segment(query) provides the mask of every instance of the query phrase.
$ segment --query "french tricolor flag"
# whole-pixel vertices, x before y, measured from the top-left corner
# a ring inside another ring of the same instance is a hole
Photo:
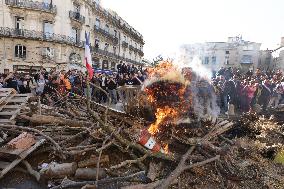
[[[85,32],[85,41],[86,39],[85,48],[85,56],[86,68],[88,72],[89,78],[92,79],[93,77],[94,71],[92,67],[92,60],[91,56],[90,43],[90,32],[88,35],[87,32]]]

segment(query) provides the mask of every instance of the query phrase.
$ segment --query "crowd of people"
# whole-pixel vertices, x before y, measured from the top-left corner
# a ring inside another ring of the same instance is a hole
[[[233,108],[234,111],[240,113],[251,111],[266,111],[270,108],[278,108],[281,103],[284,103],[284,75],[280,70],[276,71],[262,71],[258,69],[254,72],[250,71],[244,74],[238,70],[231,68],[221,68],[212,79],[212,85],[217,97],[217,104],[219,105],[222,114],[227,114]],[[34,74],[26,74],[14,72],[7,75],[2,74],[0,80],[0,87],[13,88],[20,93],[31,93],[44,97],[41,99],[46,99],[46,103],[53,104],[56,100],[55,96],[59,94],[62,95],[74,96],[78,95],[83,96],[87,96],[87,76],[83,72],[76,70],[65,71],[65,70],[60,71],[52,70],[48,72],[44,69]],[[118,89],[124,86],[137,86],[142,85],[147,78],[147,71],[140,67],[130,66],[122,63],[117,66],[117,71],[106,73],[102,71],[96,72],[90,82],[90,95],[95,102],[102,103],[107,103],[107,96],[111,98],[111,103],[115,104],[123,100],[124,96]],[[103,91],[94,86],[99,86]]]
[[[41,96],[46,100],[48,104],[52,104],[61,96],[77,96],[75,95],[83,96],[87,96],[87,74],[75,69],[67,71],[63,70],[59,71],[51,70],[48,72],[43,67],[39,72],[30,74],[24,73],[12,72],[6,75],[2,73],[0,81],[0,87],[13,88],[19,93],[31,93],[35,95]],[[107,103],[107,94],[111,98],[111,102],[115,104],[123,99],[123,95],[119,93],[117,89],[120,87],[125,86],[142,85],[146,77],[145,71],[141,67],[127,66],[123,63],[118,66],[116,72],[109,71],[107,72],[101,71],[95,72],[93,77],[90,81],[90,95],[93,100],[99,103]],[[98,89],[98,86],[104,90],[104,91]]]
[[[212,80],[213,85],[217,96],[217,103],[220,107],[222,113],[226,115],[232,106],[234,111],[234,112],[241,113],[251,111],[264,112],[272,108],[277,109],[281,103],[284,103],[284,77],[283,73],[279,70],[275,71],[263,71],[258,68],[255,72],[249,71],[246,73],[241,73],[239,70],[231,68],[221,68],[216,75]]]

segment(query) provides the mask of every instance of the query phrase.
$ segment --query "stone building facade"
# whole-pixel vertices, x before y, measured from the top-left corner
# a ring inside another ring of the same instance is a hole
[[[69,69],[70,68],[84,68],[84,48],[85,32],[90,33],[93,64],[94,68],[109,69],[115,70],[117,64],[122,61],[128,64],[140,65],[142,62],[144,41],[143,36],[118,15],[113,11],[104,9],[99,0],[40,0],[36,1],[30,0],[0,0],[0,72],[6,72],[14,70],[36,70],[42,67],[49,68]]]
[[[182,46],[183,55],[185,53],[188,64],[196,57],[200,59],[203,66],[215,73],[217,71],[222,67],[232,67],[240,69],[244,71],[251,69],[255,69],[258,67],[258,63],[260,48],[261,44],[255,42],[245,41],[240,37],[229,37],[227,42],[211,42],[192,44]]]

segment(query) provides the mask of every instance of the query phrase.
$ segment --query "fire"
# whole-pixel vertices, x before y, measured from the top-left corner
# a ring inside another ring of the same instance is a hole
[[[149,69],[148,71],[149,75],[149,77],[159,76],[163,76],[167,74],[169,72],[175,70],[175,69],[174,65],[171,62],[167,61],[163,61],[165,62],[161,62],[157,67]]]
[[[188,93],[190,84],[190,81],[186,79],[179,68],[169,61],[162,62],[156,67],[149,70],[149,78],[144,86],[144,90],[147,95],[147,99],[153,108],[155,112],[156,121],[149,126],[148,131],[152,136],[156,135],[161,131],[162,131],[161,127],[168,125],[176,120],[185,113],[188,112],[191,105],[191,101],[190,96]]]
[[[148,130],[149,133],[153,135],[154,135],[159,132],[159,127],[162,122],[163,124],[163,121],[167,118],[173,118],[177,116],[178,114],[178,112],[173,108],[171,108],[167,106],[163,108],[158,108],[156,114],[155,113],[156,117],[156,122],[153,124],[151,124]]]
[[[169,145],[167,143],[164,148],[164,150],[165,154],[169,154]]]

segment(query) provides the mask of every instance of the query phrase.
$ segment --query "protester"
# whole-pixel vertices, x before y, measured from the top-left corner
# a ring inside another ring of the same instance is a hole
[[[112,103],[115,104],[117,103],[117,89],[116,91],[117,87],[117,84],[114,78],[112,77],[114,76],[110,76],[108,81],[107,82],[107,86],[108,90],[111,100]]]

